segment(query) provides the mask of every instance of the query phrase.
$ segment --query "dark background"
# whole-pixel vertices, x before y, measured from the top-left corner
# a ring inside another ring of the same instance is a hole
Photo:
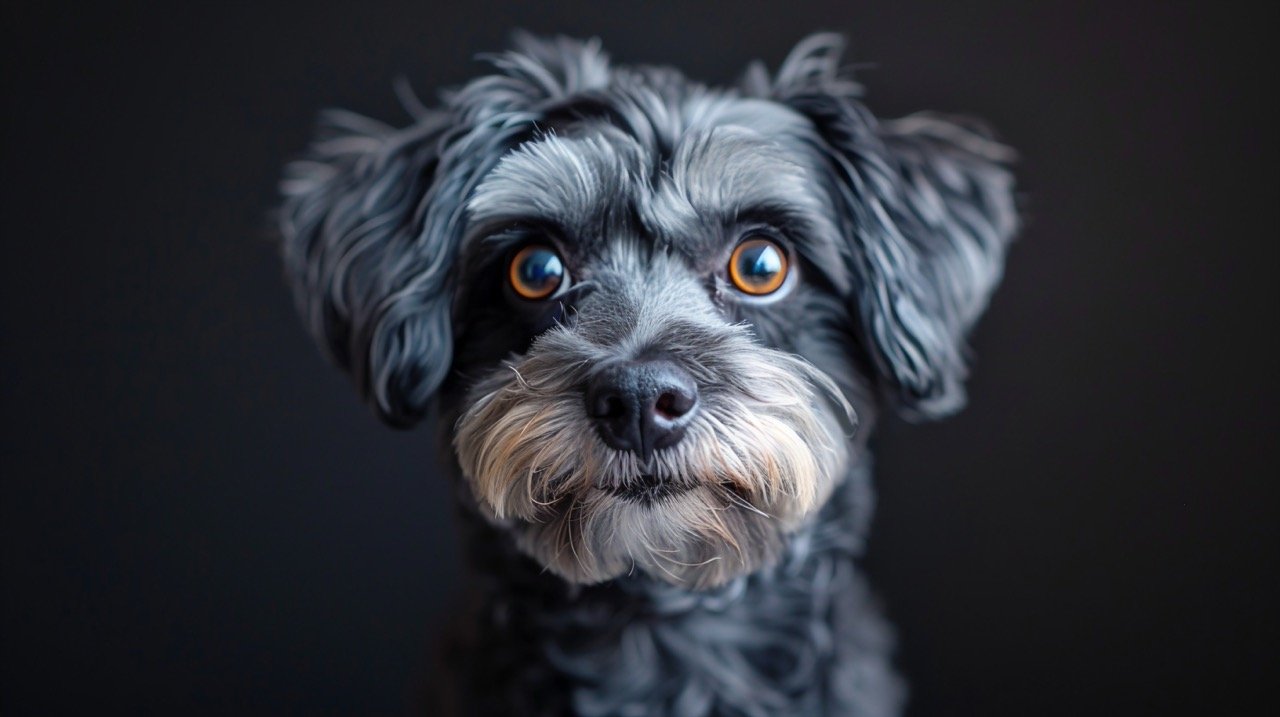
[[[460,564],[450,503],[425,430],[398,433],[376,423],[341,374],[324,364],[295,319],[267,229],[280,164],[303,147],[316,111],[332,104],[403,123],[390,83],[403,73],[423,95],[481,72],[474,54],[503,47],[509,28],[600,36],[617,61],[671,63],[706,81],[731,81],[752,57],[777,65],[794,41],[815,28],[849,32],[873,110],[885,116],[930,108],[982,115],[1023,155],[1018,171],[1032,220],[1012,253],[1007,278],[974,340],[977,361],[969,410],[942,425],[886,425],[879,446],[880,505],[867,566],[901,635],[899,664],[912,683],[911,715],[1247,714],[1276,701],[1277,499],[1277,181],[1273,15],[1156,3],[994,2],[972,3],[564,3],[543,7],[469,0],[445,11],[426,4],[268,7],[5,7],[3,11],[2,365],[3,608],[0,712],[10,715],[67,713],[394,714],[410,708],[428,670],[432,640],[460,599]]]

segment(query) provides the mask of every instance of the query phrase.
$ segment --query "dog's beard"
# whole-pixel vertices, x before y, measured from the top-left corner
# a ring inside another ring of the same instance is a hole
[[[613,450],[600,439],[585,410],[582,389],[591,368],[611,354],[566,327],[557,327],[538,339],[525,357],[505,364],[473,389],[454,436],[459,464],[483,513],[514,532],[520,548],[552,571],[573,582],[595,583],[638,571],[693,589],[713,586],[771,563],[791,532],[827,500],[848,459],[840,415],[852,416],[834,383],[804,359],[758,346],[741,327],[725,326],[699,356],[683,356],[700,385],[700,407],[681,442],[657,453],[645,467],[634,453]]]

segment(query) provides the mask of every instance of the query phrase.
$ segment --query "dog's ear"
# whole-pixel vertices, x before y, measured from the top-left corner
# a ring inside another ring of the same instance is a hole
[[[836,35],[816,35],[797,45],[772,82],[759,66],[751,68],[745,81],[748,92],[783,102],[811,120],[815,134],[806,140],[817,146],[825,164],[843,238],[842,248],[852,280],[848,301],[880,375],[895,392],[901,412],[910,418],[942,417],[964,406],[965,336],[984,308],[1002,273],[1006,248],[1019,223],[1013,197],[1013,179],[1006,167],[1013,153],[971,123],[929,115],[916,115],[892,122],[878,122],[859,101],[861,88],[838,67],[844,41]]]
[[[465,204],[473,189],[504,153],[532,132],[543,108],[568,95],[602,86],[608,79],[608,62],[596,43],[517,37],[515,50],[490,58],[497,71],[443,96],[443,106],[432,111],[408,101],[416,121],[400,130],[348,112],[332,111],[324,114],[315,140],[306,156],[286,167],[279,218],[286,273],[307,326],[329,356],[352,375],[360,391],[381,417],[396,425],[410,425],[424,414],[434,393],[446,376],[452,362],[453,332],[450,313],[454,278],[450,273],[465,227]]]

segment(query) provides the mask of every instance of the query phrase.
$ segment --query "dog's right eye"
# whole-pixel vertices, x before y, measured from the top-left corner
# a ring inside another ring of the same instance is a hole
[[[784,284],[788,271],[788,262],[786,250],[770,237],[759,235],[752,235],[741,242],[734,251],[730,259],[728,272],[731,280],[736,288],[747,295],[758,297],[770,294],[778,290]]]
[[[508,270],[508,278],[511,288],[519,297],[529,300],[540,300],[548,298],[555,294],[565,281],[566,274],[564,263],[558,253],[548,246],[535,244],[524,247],[512,257]]]

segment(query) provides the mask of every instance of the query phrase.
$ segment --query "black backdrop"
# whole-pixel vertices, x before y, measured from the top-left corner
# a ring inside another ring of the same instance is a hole
[[[1007,279],[973,341],[978,355],[969,410],[942,425],[888,424],[879,443],[880,507],[867,566],[900,631],[900,665],[913,683],[912,715],[1241,714],[1275,676],[1278,530],[1275,476],[1277,286],[1274,76],[1267,47],[1273,17],[1160,3],[989,2],[977,3],[561,3],[546,7],[472,0],[444,11],[426,4],[331,7],[13,7],[3,10],[3,332],[3,610],[0,709],[5,715],[61,713],[398,713],[411,708],[428,668],[431,640],[459,599],[460,564],[449,501],[425,431],[396,432],[376,424],[342,376],[321,361],[295,319],[265,227],[280,163],[303,146],[316,110],[333,104],[401,122],[390,84],[402,73],[424,94],[477,73],[474,54],[502,47],[509,28],[599,36],[617,60],[670,62],[707,81],[728,81],[754,56],[776,64],[795,40],[815,28],[849,32],[873,109],[886,116],[930,107],[985,116],[1023,156],[1019,172],[1032,220],[1012,254]]]

